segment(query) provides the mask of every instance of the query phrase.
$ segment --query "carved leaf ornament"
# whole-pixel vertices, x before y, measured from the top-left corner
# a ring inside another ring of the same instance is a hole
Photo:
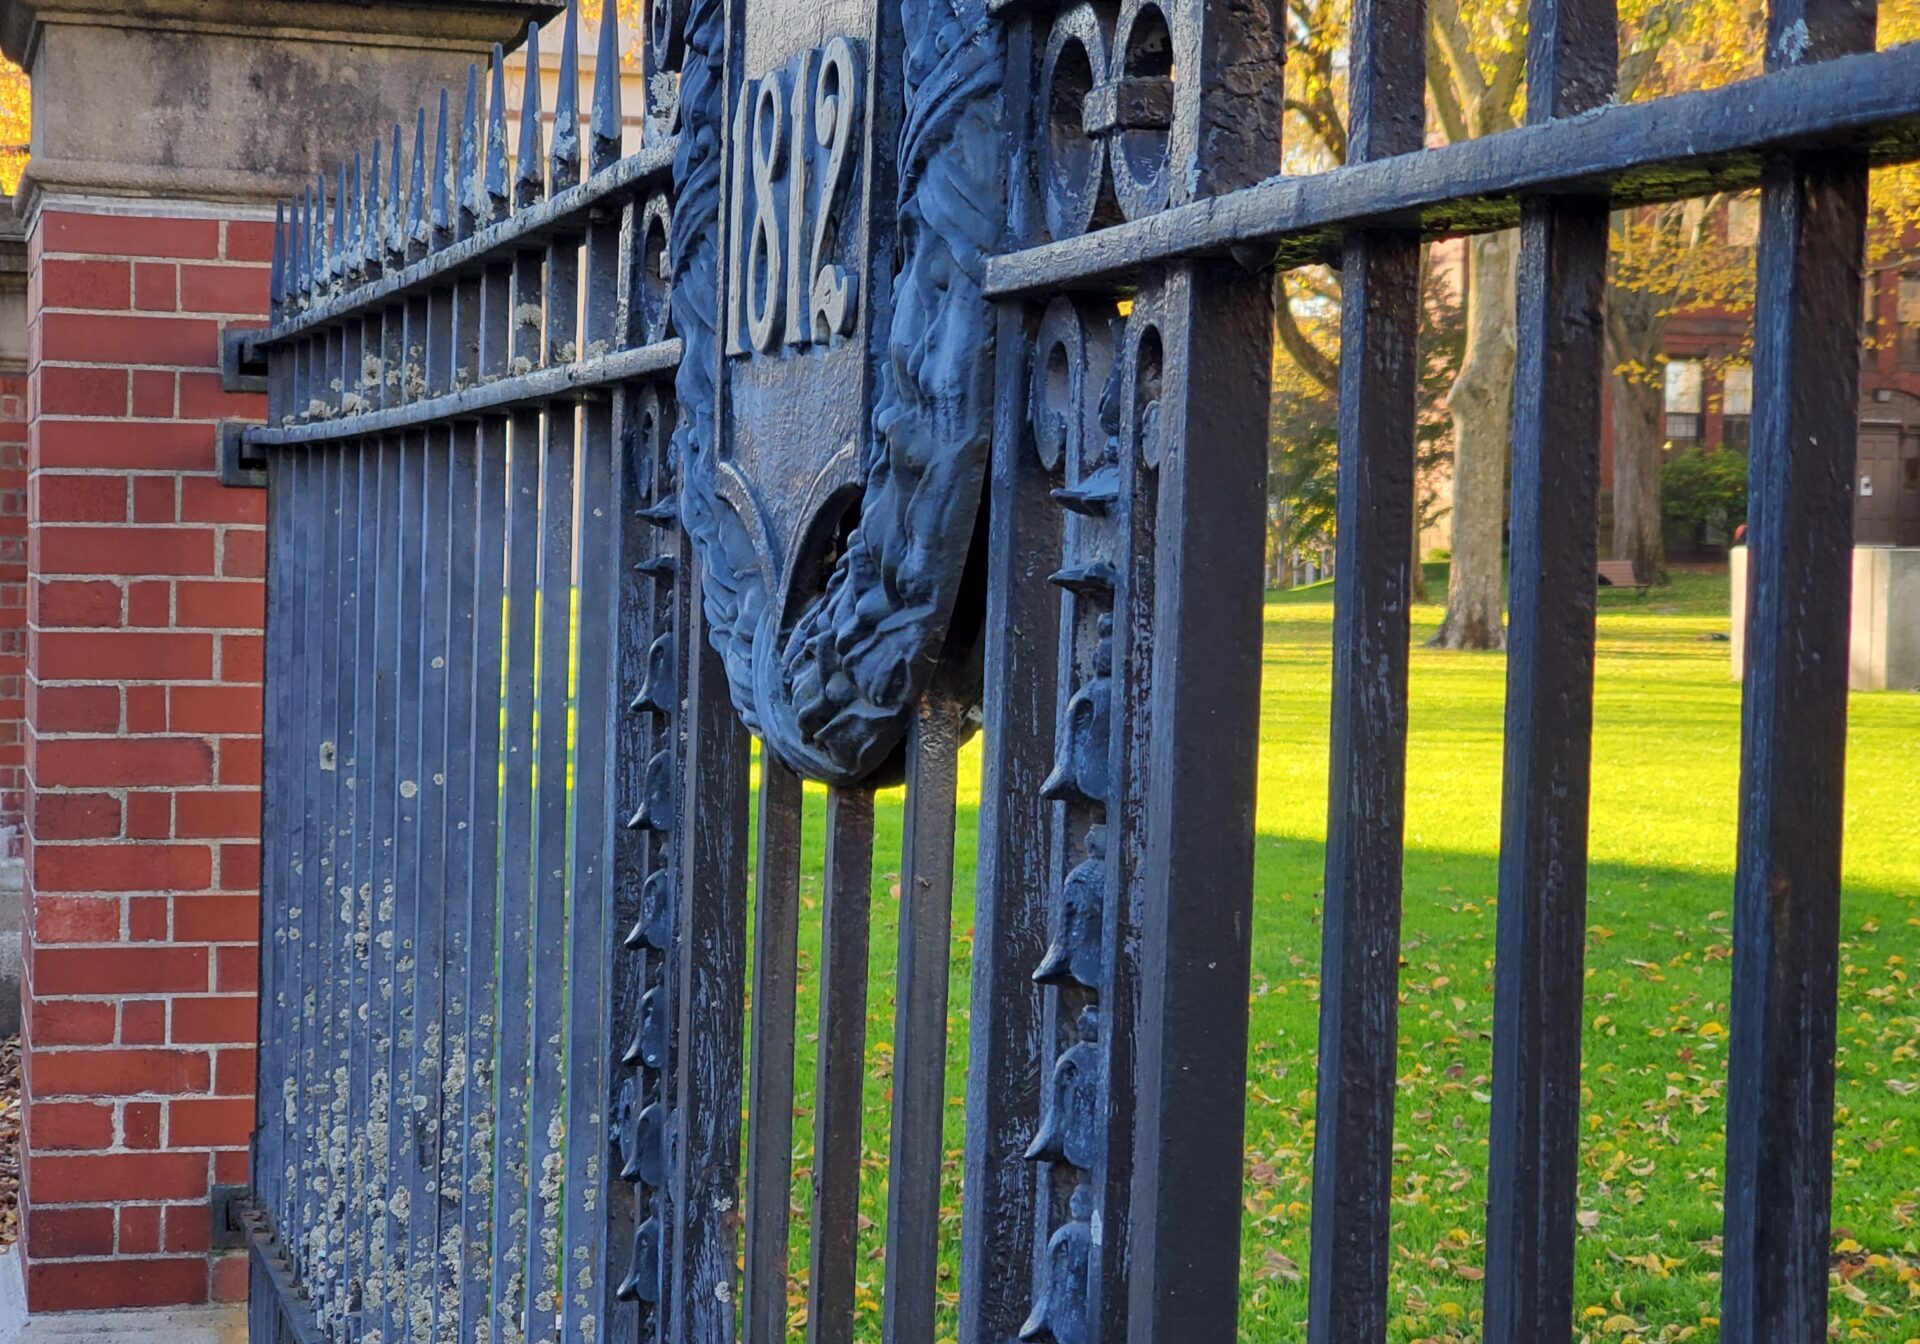
[[[749,727],[796,773],[840,786],[867,779],[897,760],[912,708],[944,663],[979,518],[991,441],[993,313],[982,291],[986,261],[1003,238],[1008,147],[1001,114],[1004,36],[980,0],[900,0],[898,29],[869,4],[816,22],[773,0],[748,0],[744,22],[760,29],[727,44],[721,5],[693,0],[684,23],[675,261],[676,325],[685,344],[675,445],[681,519],[699,557],[707,635],[725,662],[733,702]],[[798,29],[805,49],[779,57],[782,36]],[[730,49],[746,67],[726,69]]]

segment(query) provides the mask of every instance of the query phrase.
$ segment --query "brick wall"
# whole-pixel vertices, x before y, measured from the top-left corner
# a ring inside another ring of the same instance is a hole
[[[244,1261],[209,1255],[209,1187],[246,1181],[255,1076],[264,531],[264,493],[223,488],[215,473],[218,420],[263,415],[262,400],[224,394],[217,365],[223,326],[256,323],[267,303],[270,226],[209,218],[122,217],[48,204],[31,229],[29,259],[31,378],[26,709],[25,1172],[27,1283],[32,1310],[179,1304],[244,1297]]]

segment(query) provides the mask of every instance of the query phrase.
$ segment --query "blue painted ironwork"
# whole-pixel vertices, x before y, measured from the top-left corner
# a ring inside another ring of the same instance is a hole
[[[1583,835],[1589,754],[1599,293],[1609,209],[1764,181],[1760,361],[1780,369],[1755,408],[1756,537],[1770,538],[1753,622],[1735,966],[1724,1331],[1740,1340],[1809,1344],[1824,1336],[1844,624],[1805,613],[1844,611],[1848,472],[1865,170],[1920,155],[1920,46],[1871,53],[1870,4],[1775,0],[1765,78],[1634,107],[1609,104],[1615,19],[1610,0],[1531,0],[1528,125],[1463,145],[1423,149],[1419,0],[1355,4],[1351,164],[1307,179],[1278,176],[1283,10],[1277,0],[653,0],[631,153],[614,3],[606,2],[590,96],[579,87],[580,15],[564,15],[550,119],[534,29],[514,144],[503,55],[365,153],[339,159],[279,213],[265,354],[273,422],[247,435],[269,464],[270,546],[262,1081],[251,1232],[256,1339],[336,1344],[776,1344],[800,1331],[817,1344],[1227,1342],[1237,1335],[1271,269],[1339,256],[1347,289],[1326,968],[1309,1339],[1375,1339],[1386,1329],[1416,270],[1421,237],[1523,225],[1514,620],[1495,1033],[1486,1334],[1501,1343],[1570,1340]],[[961,737],[984,734],[965,1113],[946,1095]],[[870,984],[876,788],[906,783],[896,985]],[[889,1189],[870,1252],[862,1221],[871,1015],[891,1023]],[[806,1285],[792,1282],[796,1117],[812,1109]],[[819,987],[811,1102],[796,1081],[798,986]],[[943,1216],[949,1126],[963,1121],[960,1224]],[[828,785],[825,836],[806,836],[806,784]],[[802,854],[824,839],[823,900],[807,898]],[[862,1255],[885,1264],[877,1302],[856,1292]]]

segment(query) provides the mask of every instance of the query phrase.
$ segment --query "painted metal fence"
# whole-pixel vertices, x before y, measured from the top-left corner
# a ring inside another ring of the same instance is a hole
[[[1421,240],[1521,226],[1505,825],[1500,884],[1484,1337],[1502,1344],[1571,1338],[1605,266],[1611,208],[1745,186],[1762,188],[1749,637],[1729,1093],[1723,1340],[1801,1344],[1825,1339],[1852,468],[1867,168],[1920,154],[1920,46],[1875,52],[1872,0],[1772,0],[1764,78],[1647,104],[1615,105],[1612,0],[1532,0],[1525,128],[1437,150],[1423,147],[1426,16],[1418,0],[1355,0],[1348,168],[1278,177],[1285,25],[1278,0],[843,0],[653,0],[647,34],[648,141],[623,156],[614,7],[584,118],[570,15],[549,145],[531,58],[521,139],[509,153],[503,68],[318,185],[283,220],[267,360],[275,421],[246,440],[265,461],[271,507],[265,970],[254,1236],[254,1339],[340,1344],[779,1340],[788,1337],[798,981],[819,987],[804,1334],[820,1344],[853,1339],[868,1038],[875,787],[905,780],[881,1337],[930,1344],[948,1291],[964,1344],[1231,1341],[1237,1332],[1272,267],[1336,261],[1343,283],[1339,563],[1309,1338],[1319,1344],[1386,1337]],[[978,845],[960,1219],[941,1217],[955,844]],[[802,900],[802,779],[829,785],[821,909]],[[960,741],[978,730],[984,751],[979,835],[956,833]],[[799,957],[801,920],[818,918],[818,963]]]

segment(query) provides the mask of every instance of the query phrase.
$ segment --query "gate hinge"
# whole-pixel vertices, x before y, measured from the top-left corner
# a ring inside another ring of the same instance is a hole
[[[219,476],[223,485],[236,488],[265,488],[268,483],[265,457],[252,451],[246,442],[246,431],[254,426],[242,421],[224,421],[219,428]]]
[[[262,333],[254,328],[227,329],[222,336],[221,369],[224,390],[229,393],[264,394],[268,391],[269,368],[266,356],[257,347]]]
[[[210,1192],[210,1219],[211,1237],[210,1248],[215,1251],[239,1249],[247,1246],[249,1233],[243,1216],[252,1195],[251,1187],[246,1185],[215,1185]]]

